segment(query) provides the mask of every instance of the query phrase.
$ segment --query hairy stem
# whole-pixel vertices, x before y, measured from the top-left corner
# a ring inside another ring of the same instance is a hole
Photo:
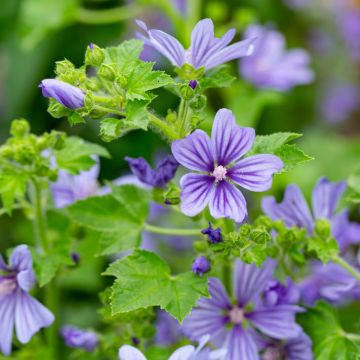
[[[149,113],[150,125],[151,125],[157,129],[171,142],[179,138],[178,134],[164,121],[155,115],[151,113]]]
[[[333,259],[333,261],[342,267],[350,273],[360,282],[360,275],[359,271],[343,259],[337,255]]]
[[[168,228],[164,228],[145,223],[143,229],[147,231],[159,234],[169,235],[188,236],[200,235],[201,234],[201,230],[197,229],[182,229]]]

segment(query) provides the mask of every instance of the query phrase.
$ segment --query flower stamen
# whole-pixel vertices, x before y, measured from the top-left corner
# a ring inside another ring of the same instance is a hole
[[[216,182],[219,182],[226,179],[227,169],[221,165],[217,166],[216,166],[212,174],[212,176],[214,176],[216,180]]]

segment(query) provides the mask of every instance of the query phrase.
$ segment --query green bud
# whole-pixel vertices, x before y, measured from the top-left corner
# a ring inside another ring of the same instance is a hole
[[[110,81],[114,81],[116,77],[116,72],[114,69],[114,65],[104,64],[102,64],[99,69],[98,72],[98,76],[106,80]]]
[[[55,68],[55,72],[57,76],[59,76],[68,72],[75,70],[75,68],[73,64],[69,61],[66,58],[65,60],[56,62]]]
[[[87,48],[85,55],[85,64],[90,66],[99,67],[103,62],[105,58],[105,51],[96,45],[91,43],[90,44]]]
[[[51,116],[55,118],[59,118],[66,117],[71,113],[71,110],[70,110],[54,100],[55,99],[50,99],[49,105],[48,107],[48,111]]]
[[[266,248],[266,252],[268,256],[272,258],[276,258],[279,254],[279,249],[275,246],[269,246]]]
[[[19,138],[23,138],[30,133],[30,126],[28,122],[24,119],[20,119],[18,120],[13,120],[11,124],[11,128],[10,133],[15,137]]]
[[[167,115],[166,118],[169,123],[176,123],[177,119],[177,115],[176,112],[171,111],[169,110]]]
[[[257,244],[264,244],[270,241],[271,239],[271,237],[269,233],[264,229],[253,229],[252,231],[251,229],[250,236],[251,240],[253,241]]]
[[[36,153],[34,147],[29,144],[25,143],[26,144],[21,144],[16,147],[15,150],[14,158],[18,163],[26,165],[33,164],[35,158],[37,154]]]
[[[127,78],[123,75],[121,75],[121,74],[117,76],[115,81],[116,81],[117,84],[122,88],[126,88],[128,82]]]
[[[12,147],[7,145],[4,145],[0,147],[0,157],[7,158],[12,158],[14,156],[14,152]]]
[[[190,106],[193,110],[201,110],[206,106],[207,100],[207,99],[205,95],[200,95],[191,101]]]
[[[199,116],[195,115],[193,115],[190,120],[190,124],[192,129],[194,129],[198,128],[201,123],[202,123],[204,119]]]
[[[331,236],[331,227],[329,221],[325,219],[318,219],[315,224],[315,233],[321,238],[326,240],[327,239]]]
[[[62,150],[64,147],[65,146],[66,134],[62,132],[52,130],[50,134],[48,134],[48,147],[50,147],[56,150]]]
[[[200,253],[202,253],[206,251],[207,249],[207,243],[203,241],[196,241],[193,243],[193,247],[195,251],[195,252]]]
[[[183,80],[187,80],[200,79],[202,76],[205,70],[205,67],[203,67],[196,69],[191,65],[189,64],[185,64],[180,68],[176,68],[175,71]]]
[[[189,100],[193,99],[195,95],[195,91],[188,85],[190,84],[182,84],[180,87],[180,91],[181,97],[185,100]]]
[[[97,79],[97,78],[94,77],[87,80],[89,81],[86,82],[86,86],[88,90],[96,92],[97,91],[100,89],[99,83]]]
[[[169,186],[168,190],[166,191],[164,195],[165,203],[167,204],[176,205],[180,203],[180,188],[179,188],[172,183],[170,183]]]

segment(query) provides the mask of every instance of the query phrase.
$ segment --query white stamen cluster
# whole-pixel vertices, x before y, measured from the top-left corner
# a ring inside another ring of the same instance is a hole
[[[225,180],[227,172],[227,169],[221,165],[217,166],[216,166],[212,174],[212,176],[214,176],[216,180],[216,182],[221,182],[219,181]]]

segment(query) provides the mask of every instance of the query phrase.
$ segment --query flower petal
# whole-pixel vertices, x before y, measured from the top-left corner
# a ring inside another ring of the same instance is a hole
[[[255,136],[255,131],[251,128],[241,127],[237,125],[233,113],[227,109],[220,109],[217,113],[215,117],[212,129],[211,141],[214,149],[215,159],[219,165],[226,166],[238,159],[243,155],[250,150],[253,144]]]
[[[137,36],[144,41],[145,44],[150,46],[154,48],[168,59],[174,65],[180,67],[184,64],[185,60],[185,51],[183,47],[177,39],[170,35],[160,30],[153,29],[151,30],[148,29],[145,23],[139,20],[136,20],[137,25],[139,26],[147,33],[148,37],[147,37],[137,32]]]
[[[29,250],[27,245],[18,245],[13,251],[10,257],[9,264],[9,268],[13,270],[19,271],[28,270],[32,270],[32,256],[30,251]]]
[[[241,191],[237,189],[234,185],[224,180],[218,183],[214,189],[211,195],[209,206],[210,214],[215,218],[224,218],[222,217],[230,218],[239,223],[242,222],[247,214],[246,201]]]
[[[244,330],[241,326],[237,325],[231,331],[227,340],[227,349],[226,360],[256,360],[260,359],[259,357],[258,350],[257,346],[251,334],[248,330]]]
[[[0,347],[1,352],[5,355],[10,355],[11,351],[12,338],[13,336],[15,306],[16,304],[16,294],[5,296],[0,298]]]
[[[314,216],[317,219],[321,218],[328,219],[332,219],[339,201],[346,188],[346,182],[344,181],[339,182],[335,183],[330,182],[326,177],[322,177],[317,183],[313,190],[312,199],[312,205]]]
[[[136,348],[132,346],[128,345],[123,345],[119,350],[119,359],[122,360],[147,360],[145,356]]]
[[[187,136],[181,140],[177,140],[173,142],[171,148],[173,155],[178,162],[182,165],[189,169],[199,171],[212,172],[214,169],[214,159],[213,154],[211,148],[211,142],[208,136],[204,131],[200,130],[196,130],[191,134]]]
[[[243,306],[247,304],[251,299],[256,299],[260,292],[262,292],[265,288],[266,283],[270,280],[273,274],[274,269],[276,262],[268,260],[260,269],[254,264],[246,264],[239,260],[237,260],[235,264],[234,274],[233,279],[233,284],[234,294],[237,300],[239,306]]]
[[[194,67],[197,68],[201,67],[205,65],[205,59],[209,50],[210,50],[214,39],[214,27],[213,23],[211,19],[203,19],[198,22],[194,28],[191,35],[191,45],[190,50],[191,62]]]
[[[210,200],[211,196],[214,190],[214,181],[209,175],[193,174],[190,173],[183,176],[180,181],[181,191],[180,200],[181,198],[181,210],[185,215],[190,216],[194,216],[201,212],[208,204]]]
[[[15,324],[17,337],[19,341],[23,344],[29,342],[32,336],[42,328],[50,326],[54,322],[54,317],[52,313],[45,307],[39,302],[22,290],[17,296],[15,314]]]
[[[33,270],[32,269],[30,270],[25,270],[18,273],[17,277],[17,281],[21,289],[27,292],[29,292],[36,280],[35,275]]]
[[[189,360],[193,354],[194,354],[195,350],[194,346],[190,345],[186,345],[178,349],[172,354],[168,360]]]
[[[240,186],[252,191],[265,191],[271,188],[272,184],[272,178],[273,174],[279,172],[283,166],[283,162],[277,156],[265,154],[257,155],[246,158],[239,161],[227,171],[227,176],[229,177]]]
[[[289,359],[294,360],[313,360],[312,346],[312,342],[310,338],[303,332],[299,336],[293,339],[289,339],[286,343],[285,346],[285,350]]]
[[[332,234],[337,241],[339,245],[341,251],[344,251],[348,246],[360,243],[360,224],[358,223],[349,221],[349,209],[345,209],[334,216],[331,222],[331,228]]]
[[[295,226],[307,229],[310,234],[313,228],[313,219],[308,206],[302,193],[297,185],[292,184],[286,188],[283,200],[281,203],[276,203],[275,197],[264,197],[262,200],[262,209],[265,214],[275,220],[282,219],[288,227]]]
[[[295,323],[295,314],[300,311],[301,308],[291,305],[280,305],[278,306],[274,306],[267,308],[254,310],[253,312],[247,314],[247,318],[262,332],[267,335],[276,339],[288,339],[293,338],[299,335],[302,331],[301,327]]]
[[[7,266],[1,254],[0,255],[0,270],[6,270],[7,268]]]

